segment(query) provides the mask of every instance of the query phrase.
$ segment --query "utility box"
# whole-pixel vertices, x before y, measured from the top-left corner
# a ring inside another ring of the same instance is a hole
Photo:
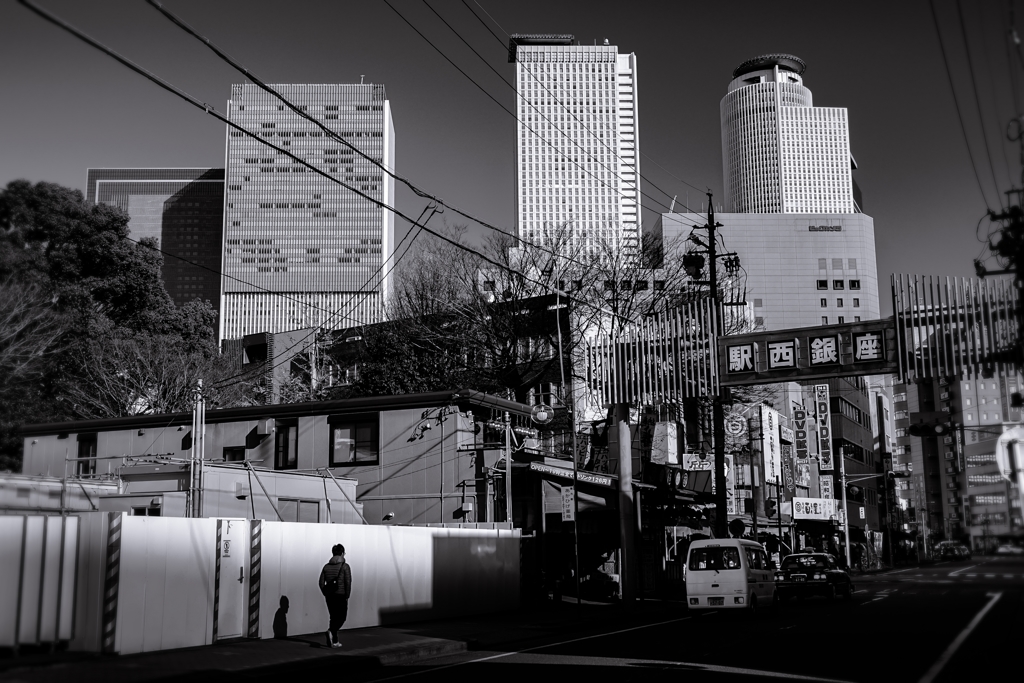
[[[651,463],[663,465],[679,465],[680,439],[682,433],[677,422],[670,421],[668,422],[659,422],[655,424],[652,441],[651,456]]]

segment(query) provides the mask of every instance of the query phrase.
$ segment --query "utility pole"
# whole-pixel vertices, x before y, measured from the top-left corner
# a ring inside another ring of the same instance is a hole
[[[628,607],[632,605],[635,598],[636,577],[635,544],[635,521],[634,498],[632,487],[632,455],[630,430],[628,421],[629,405],[624,403],[614,405],[613,424],[616,430],[618,453],[618,495],[620,538],[620,593],[623,605]]]
[[[714,471],[716,519],[714,533],[717,538],[728,538],[727,500],[727,482],[725,470],[725,445],[724,408],[721,393],[712,396],[712,436],[714,448]],[[715,221],[712,192],[707,192],[708,201],[707,224],[701,227],[708,230],[709,280],[710,297],[715,314],[716,336],[723,334],[720,306],[717,287],[718,281],[716,241],[716,229],[723,226]]]
[[[851,569],[850,564],[851,560],[849,530],[849,516],[847,506],[847,483],[845,469],[845,452],[840,447],[840,469],[842,493],[845,553],[847,571]]]
[[[506,521],[510,524],[510,528],[514,528],[512,513],[512,500],[511,467],[512,454],[511,445],[511,431],[510,416],[507,410],[504,414],[505,430],[505,444],[506,460],[505,483],[506,507]]]

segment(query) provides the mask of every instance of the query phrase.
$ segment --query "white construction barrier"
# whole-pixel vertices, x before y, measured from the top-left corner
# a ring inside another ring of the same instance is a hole
[[[79,535],[79,519],[75,517],[47,516],[0,516],[0,599],[0,647],[16,649],[21,646],[72,640],[73,632],[74,588]]]
[[[329,617],[317,583],[322,566],[330,559],[332,545],[343,543],[354,580],[345,629],[513,609],[519,606],[519,531],[509,530],[266,522],[237,519],[196,519],[130,516],[120,512],[98,512],[66,517],[0,517],[0,575],[12,579],[0,583],[0,647],[67,641],[70,649],[125,654],[204,645],[232,637],[272,638],[284,618],[290,635],[324,631]]]

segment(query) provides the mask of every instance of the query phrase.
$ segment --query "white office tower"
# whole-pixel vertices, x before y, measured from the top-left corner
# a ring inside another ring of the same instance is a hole
[[[221,340],[262,332],[276,333],[306,327],[342,328],[381,320],[389,287],[388,274],[394,243],[394,213],[382,206],[394,204],[394,180],[376,164],[394,169],[395,137],[389,104],[382,84],[328,84],[272,85],[275,90],[342,140],[326,135],[321,128],[288,108],[281,100],[252,84],[233,85],[228,108],[230,120],[258,136],[254,137],[228,127],[226,150],[226,181],[222,261]],[[263,142],[288,152],[341,183],[332,181]]]
[[[519,236],[526,241],[544,245],[553,245],[555,236],[562,233],[571,248],[601,260],[617,253],[636,253],[639,245],[640,216],[636,54],[619,54],[616,45],[576,45],[572,35],[512,35],[509,46],[509,61],[516,63],[516,106],[517,212]]]
[[[856,165],[850,151],[847,109],[835,107],[814,107],[811,91],[803,85],[804,62],[793,55],[771,54],[748,60],[735,69],[726,95],[720,103],[726,212],[740,213],[835,214],[857,213],[862,210],[851,174]]]

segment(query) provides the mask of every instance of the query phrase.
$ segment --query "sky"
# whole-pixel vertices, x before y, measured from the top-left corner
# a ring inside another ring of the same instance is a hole
[[[997,211],[1006,191],[1021,182],[1021,147],[1004,135],[1024,88],[1024,60],[1010,50],[1007,1],[964,2],[961,16],[950,0],[934,2],[947,58],[945,62],[928,1],[833,3],[790,1],[783,7],[763,2],[682,3],[531,0],[387,0],[431,42],[420,36],[383,0],[335,2],[166,0],[163,4],[268,83],[382,83],[390,100],[396,132],[396,170],[423,189],[492,224],[513,229],[514,121],[491,97],[513,110],[515,93],[430,10],[431,6],[500,74],[513,81],[506,33],[571,33],[584,45],[605,40],[638,57],[638,124],[645,226],[650,226],[675,196],[693,206],[707,188],[722,202],[722,171],[719,106],[736,65],[759,54],[782,52],[797,55],[808,64],[804,78],[817,106],[846,107],[865,212],[874,218],[878,274],[884,283],[892,272],[969,276],[982,245],[974,234],[989,207]],[[88,167],[224,167],[224,126],[10,0],[0,6],[0,185],[16,179],[54,182],[84,190]],[[243,77],[141,0],[38,0],[38,4],[223,113],[230,86]],[[414,217],[425,207],[422,199],[400,187],[396,207]],[[487,229],[470,224],[469,238],[480,239]],[[883,316],[891,311],[884,284],[881,292]],[[471,12],[471,7],[503,41],[499,42]],[[452,225],[466,222],[451,214],[441,217]],[[459,73],[430,43],[468,74]],[[397,237],[409,228],[397,221]]]

